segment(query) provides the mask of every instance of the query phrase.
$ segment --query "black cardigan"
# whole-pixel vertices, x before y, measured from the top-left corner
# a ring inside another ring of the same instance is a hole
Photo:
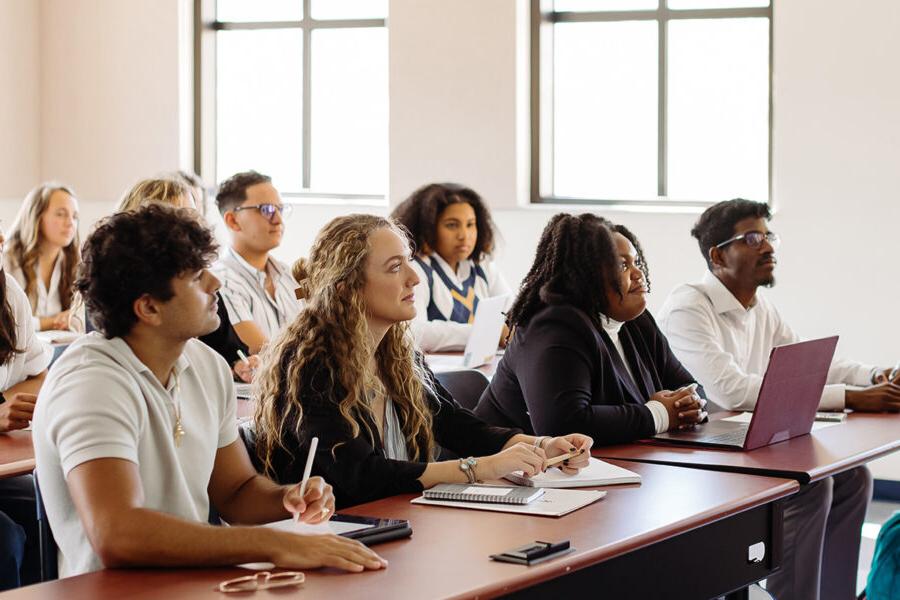
[[[312,473],[323,477],[333,488],[338,509],[399,494],[420,492],[423,488],[418,479],[427,467],[424,457],[417,462],[386,459],[380,438],[373,440],[362,425],[364,417],[358,414],[357,419],[361,426],[359,435],[353,439],[337,408],[337,400],[345,395],[343,388],[330,386],[329,372],[323,367],[310,365],[303,373],[302,423],[298,436],[296,422],[285,423],[288,451],[276,447],[273,455],[274,479],[283,484],[301,481],[311,437],[317,436],[319,440]],[[521,431],[514,429],[487,425],[470,411],[461,407],[441,385],[435,381],[436,395],[426,391],[433,418],[433,431],[437,444],[461,456],[485,456],[499,452],[509,439]],[[369,422],[372,431],[377,431],[376,424]]]
[[[220,325],[216,330],[198,338],[203,342],[209,346],[219,354],[225,358],[231,368],[240,358],[237,352],[240,349],[245,355],[249,354],[248,346],[241,341],[234,329],[231,323],[224,303],[221,294],[217,292],[217,299],[218,303],[217,312],[220,318]]]
[[[585,313],[569,304],[548,305],[517,328],[490,384],[483,394],[474,412],[485,421],[498,425],[518,427],[530,434],[557,435],[577,432],[592,436],[596,445],[623,443],[655,435],[655,427],[651,412],[645,405],[651,394],[664,389],[673,390],[693,382],[693,378],[672,353],[667,341],[648,311],[623,326],[618,334],[635,382],[630,378],[608,335],[594,325]]]

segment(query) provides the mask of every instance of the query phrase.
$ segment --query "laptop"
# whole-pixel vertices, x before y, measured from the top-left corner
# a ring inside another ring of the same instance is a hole
[[[502,295],[487,298],[479,299],[470,335],[462,357],[455,355],[428,354],[427,361],[432,370],[438,372],[452,370],[475,368],[488,363],[493,359],[497,352],[505,318],[503,312],[508,300],[508,295]]]
[[[673,443],[750,450],[781,442],[810,432],[839,337],[833,337],[801,342],[777,347],[772,350],[754,411],[749,423],[717,420],[700,425],[689,431],[674,431],[655,435],[654,439]]]

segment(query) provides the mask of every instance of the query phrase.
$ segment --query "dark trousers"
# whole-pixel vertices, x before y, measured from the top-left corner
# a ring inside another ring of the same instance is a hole
[[[856,598],[856,583],[862,527],[867,507],[872,495],[872,475],[864,465],[812,484],[803,485],[800,491],[785,502],[783,559],[781,569],[767,579],[766,589],[778,600],[851,600]]]
[[[4,513],[0,511],[0,591],[16,588],[20,586],[20,569],[24,554],[25,541],[26,537],[24,530]]]
[[[0,532],[3,536],[3,549],[2,568],[4,575],[0,575],[0,590],[7,581],[12,581],[12,588],[19,584],[25,585],[40,582],[40,572],[39,541],[33,480],[31,474],[19,477],[0,479],[0,510],[10,523],[0,523]],[[19,570],[14,581],[4,578],[6,570],[13,564],[12,555],[6,553],[11,549],[9,540],[17,537],[20,536],[18,560]],[[17,526],[18,530],[9,537],[9,531],[15,531],[9,524]]]

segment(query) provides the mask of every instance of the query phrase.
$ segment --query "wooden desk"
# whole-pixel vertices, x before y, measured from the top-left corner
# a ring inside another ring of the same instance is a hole
[[[781,499],[800,488],[795,481],[636,463],[617,462],[643,475],[643,485],[612,487],[606,499],[559,519],[438,507],[410,505],[410,495],[381,500],[343,512],[411,520],[414,537],[376,546],[391,565],[386,570],[359,574],[308,570],[301,597],[354,599],[395,598],[486,598],[509,594],[524,597],[576,597],[591,588],[609,598],[634,597],[701,598],[736,590],[767,576],[780,560],[781,530]],[[102,600],[116,598],[224,598],[213,589],[218,582],[247,572],[227,568],[196,570],[108,570],[16,590],[2,595],[4,599]],[[493,562],[487,556],[535,540],[570,539],[576,551],[547,563],[529,567]],[[759,564],[747,564],[747,547],[759,541],[766,542],[766,559]],[[257,598],[294,597],[292,592],[256,592]]]
[[[14,431],[0,434],[0,478],[12,477],[30,473],[34,470],[35,464],[31,431]]]
[[[779,443],[747,452],[734,450],[681,446],[649,442],[595,448],[592,454],[605,459],[612,458],[687,467],[791,478],[803,483],[813,482],[863,464],[900,448],[900,416],[893,414],[874,414],[857,413],[849,415],[844,423]]]

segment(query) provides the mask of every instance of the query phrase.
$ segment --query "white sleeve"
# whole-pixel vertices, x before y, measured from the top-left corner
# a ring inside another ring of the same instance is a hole
[[[24,350],[22,379],[39,374],[48,368],[54,352],[51,347],[43,343],[35,334],[34,321],[30,313],[30,305],[24,292],[19,286],[8,285],[7,294],[14,311],[17,324],[21,339],[17,339],[17,345]],[[18,326],[19,322],[24,326]]]
[[[227,364],[223,358],[217,355],[216,357],[221,364],[220,370],[223,374],[224,400],[224,409],[220,415],[219,432],[217,447],[222,448],[229,445],[235,441],[238,436],[236,408],[236,395],[233,378]]]
[[[713,320],[701,306],[673,307],[660,323],[672,350],[684,367],[701,383],[708,398],[727,410],[751,411],[755,406],[763,376],[748,373],[736,361],[734,356],[725,350],[716,335]]]
[[[509,296],[506,306],[507,309],[514,302],[513,291],[506,280],[502,273],[494,262],[489,262],[483,265],[487,279],[489,291],[489,295],[493,297],[505,295]]]
[[[144,414],[141,408],[142,396],[126,383],[121,375],[108,373],[99,368],[88,367],[80,372],[71,372],[65,377],[56,381],[56,385],[44,387],[38,401],[52,402],[46,413],[45,434],[51,445],[57,449],[64,476],[80,464],[100,458],[119,458],[138,464],[138,447]],[[43,398],[45,390],[53,398]]]

